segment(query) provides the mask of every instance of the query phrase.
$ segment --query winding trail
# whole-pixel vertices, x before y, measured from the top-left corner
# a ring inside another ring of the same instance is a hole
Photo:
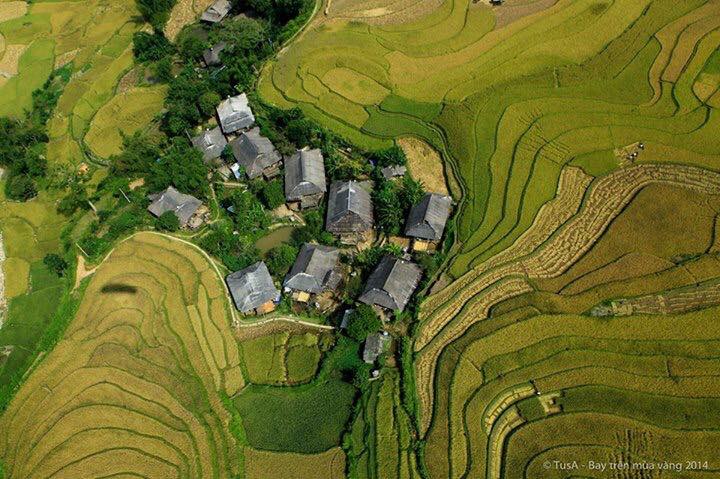
[[[285,322],[328,331],[336,329],[332,326],[319,324],[303,320],[297,317],[289,315],[284,315],[272,316],[257,320],[245,320],[240,318],[229,293],[225,288],[225,295],[232,317],[233,327],[240,329],[243,328],[253,328],[267,325],[273,323],[281,323]],[[218,276],[224,284],[224,276],[220,270],[215,260],[206,252],[201,248],[193,243],[184,239],[169,234],[150,231],[138,231],[119,242],[115,247],[108,252],[101,262],[96,265],[93,269],[88,270],[83,257],[79,254],[78,261],[78,272],[80,272],[82,260],[82,265],[83,277],[76,280],[76,288],[81,280],[91,275],[97,270],[100,265],[106,261],[119,245],[131,239],[140,234],[154,234],[178,242],[182,243],[193,248],[201,254],[212,266]],[[0,245],[2,238],[0,234]]]

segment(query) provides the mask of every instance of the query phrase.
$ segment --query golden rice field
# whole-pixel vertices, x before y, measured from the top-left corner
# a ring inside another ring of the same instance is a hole
[[[243,385],[239,353],[230,326],[229,306],[221,280],[207,259],[193,247],[148,232],[121,243],[94,274],[78,313],[62,340],[27,379],[0,421],[0,452],[8,478],[131,476],[142,477],[232,477],[239,469],[238,450],[228,428],[230,417],[221,400],[221,394],[234,395]]]
[[[367,148],[385,147],[397,138],[412,137],[428,143],[443,155],[444,174],[459,204],[453,226],[450,255],[443,269],[449,284],[423,302],[414,345],[422,460],[431,478],[601,478],[720,477],[720,462],[707,445],[717,443],[720,427],[713,413],[720,407],[716,283],[720,277],[717,220],[720,192],[720,122],[720,2],[709,0],[506,0],[502,6],[464,0],[428,2],[348,1],[323,1],[323,9],[300,37],[264,69],[258,89],[266,100],[283,107],[298,106],[329,129]],[[571,470],[558,468],[555,461],[637,463],[627,470]],[[665,462],[665,469],[640,469],[640,464]],[[683,460],[701,460],[701,470],[691,471]]]
[[[130,135],[148,126],[162,109],[167,90],[167,86],[155,86],[153,87],[137,87],[118,94],[100,108],[93,118],[84,139],[85,142],[92,153],[102,158],[107,158],[112,155],[120,153],[122,145],[122,135]]]

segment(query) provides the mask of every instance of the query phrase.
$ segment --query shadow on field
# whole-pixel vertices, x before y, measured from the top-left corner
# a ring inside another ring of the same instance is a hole
[[[130,285],[114,283],[104,285],[101,289],[101,293],[106,294],[119,293],[130,294],[134,294],[137,292],[137,288]]]

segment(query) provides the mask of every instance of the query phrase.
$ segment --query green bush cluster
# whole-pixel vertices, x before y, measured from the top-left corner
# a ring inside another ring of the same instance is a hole
[[[59,277],[65,276],[66,271],[69,265],[67,261],[59,255],[54,253],[50,253],[44,257],[43,262],[47,268],[53,272]]]
[[[349,315],[346,333],[352,338],[360,341],[364,340],[370,334],[379,331],[382,327],[382,322],[376,312],[371,306],[364,304],[359,304],[354,308],[353,312]]]
[[[376,187],[373,191],[373,204],[375,211],[377,228],[388,236],[401,234],[404,223],[412,206],[421,200],[425,192],[421,183],[415,180],[408,174],[399,182],[384,179],[381,174],[376,174]]]
[[[292,266],[298,253],[298,248],[289,244],[281,244],[271,249],[268,253],[266,259],[266,263],[269,270],[273,277],[281,279],[286,275]]]
[[[56,106],[64,87],[69,79],[71,66],[69,65],[53,72],[43,86],[32,94],[32,108],[22,119],[0,118],[0,167],[7,170],[6,176],[5,191],[6,196],[12,200],[25,201],[36,196],[38,192],[38,184],[47,174],[47,162],[45,158],[46,145],[48,141],[46,125]]]
[[[158,32],[162,31],[169,17],[172,10],[176,3],[176,0],[135,0],[139,11],[145,20]]]

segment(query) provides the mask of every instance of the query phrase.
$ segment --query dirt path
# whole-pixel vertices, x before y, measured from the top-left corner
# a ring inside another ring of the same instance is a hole
[[[318,329],[325,330],[334,330],[333,326],[318,324],[300,319],[292,316],[277,316],[256,320],[248,321],[240,319],[237,312],[232,299],[225,287],[225,295],[231,314],[233,327],[238,330],[248,328],[262,327],[271,324],[276,323],[280,324],[284,323]],[[180,242],[193,248],[201,254],[209,262],[220,279],[223,280],[223,275],[217,264],[210,255],[201,248],[193,243],[184,239],[168,234],[149,231],[139,231],[121,241],[121,243],[130,239],[139,234],[153,234],[161,236],[174,241]],[[117,244],[103,259],[95,268],[88,270],[85,262],[85,258],[79,255],[78,262],[78,278],[83,271],[84,275],[83,277],[87,277],[95,272],[99,266],[107,260],[117,247]],[[78,283],[76,280],[76,288]]]
[[[82,280],[91,275],[95,273],[97,267],[91,269],[87,269],[85,258],[82,254],[78,254],[77,258],[76,277],[74,288],[78,288]]]

